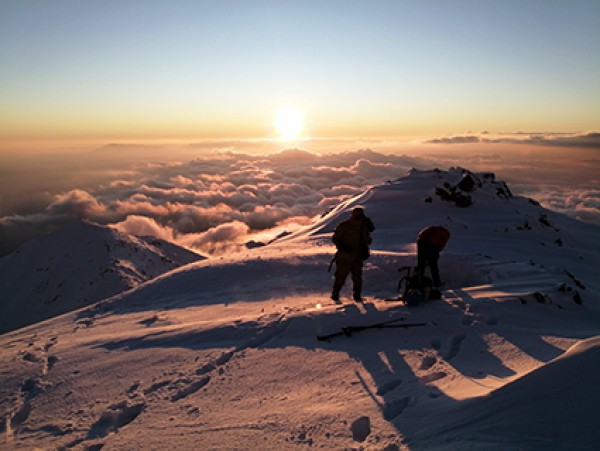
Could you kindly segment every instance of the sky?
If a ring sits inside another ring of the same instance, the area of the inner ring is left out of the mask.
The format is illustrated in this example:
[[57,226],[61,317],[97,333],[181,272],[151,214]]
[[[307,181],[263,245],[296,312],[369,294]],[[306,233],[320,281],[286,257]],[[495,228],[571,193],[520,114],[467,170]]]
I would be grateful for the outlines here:
[[600,1],[567,1],[334,1],[98,1],[90,2],[70,1],[2,0],[0,8],[0,148],[12,148],[19,144],[78,141],[238,139],[280,137],[283,133],[276,125],[283,109],[290,109],[302,119],[295,137],[408,137],[439,137],[472,131],[573,133],[600,130]]

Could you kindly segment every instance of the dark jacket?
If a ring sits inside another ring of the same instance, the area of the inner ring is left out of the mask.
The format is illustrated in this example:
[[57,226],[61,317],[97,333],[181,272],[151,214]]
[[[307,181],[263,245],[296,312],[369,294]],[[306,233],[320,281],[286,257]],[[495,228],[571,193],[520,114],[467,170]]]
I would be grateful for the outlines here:
[[368,246],[373,242],[369,231],[374,229],[372,222],[368,217],[361,221],[357,221],[353,219],[346,220],[339,224],[335,230],[333,235],[332,240],[338,250],[337,256],[341,256],[346,259],[355,259],[360,258],[364,260],[368,257]]

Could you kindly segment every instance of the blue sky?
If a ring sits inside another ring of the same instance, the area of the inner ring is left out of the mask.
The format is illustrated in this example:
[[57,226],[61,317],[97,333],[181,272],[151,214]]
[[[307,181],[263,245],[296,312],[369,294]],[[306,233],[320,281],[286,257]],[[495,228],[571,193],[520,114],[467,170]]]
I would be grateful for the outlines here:
[[0,6],[0,138],[6,141],[26,139],[211,138],[265,137],[273,133],[272,126],[277,110],[291,105],[305,116],[306,133],[315,136],[413,136],[460,133],[470,130],[514,131],[523,130],[566,132],[600,129],[600,1],[300,1],[1,1]]

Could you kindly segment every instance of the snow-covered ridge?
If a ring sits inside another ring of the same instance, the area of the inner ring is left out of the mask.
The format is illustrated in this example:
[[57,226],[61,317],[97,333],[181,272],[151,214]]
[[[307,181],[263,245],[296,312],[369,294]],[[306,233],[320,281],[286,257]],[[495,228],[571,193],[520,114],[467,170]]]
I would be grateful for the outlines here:
[[[446,290],[460,290],[474,299],[490,298],[509,301],[547,303],[561,308],[585,303],[587,308],[600,310],[600,303],[595,295],[600,289],[596,274],[600,252],[597,226],[582,223],[544,209],[535,200],[513,196],[508,186],[490,173],[475,174],[460,167],[448,170],[412,171],[408,176],[371,188],[341,204],[311,225],[262,247],[216,259],[210,259],[174,271],[122,296],[117,296],[91,309],[90,313],[158,308],[180,308],[196,305],[228,304],[233,298],[237,301],[268,300],[289,295],[311,296],[330,288],[329,274],[326,270],[335,251],[330,241],[334,228],[357,205],[363,206],[376,225],[372,256],[365,266],[365,295],[381,298],[394,297],[399,267],[415,265],[415,239],[419,230],[429,224],[444,224],[453,235],[439,262]],[[461,205],[456,205],[455,198],[461,198]],[[447,192],[455,193],[449,200]]]
[[127,235],[110,228],[83,221],[78,221],[54,233],[44,236],[26,244],[11,254],[0,259],[0,333],[54,316],[87,305],[129,289],[179,266],[199,260],[203,257],[160,239]]
[[[545,273],[553,283],[553,292],[557,297],[567,293],[576,303],[587,297],[592,308],[600,308],[599,302],[588,292],[600,289],[600,279],[597,272],[600,262],[600,237],[598,226],[579,222],[567,216],[544,209],[534,200],[513,195],[505,182],[497,180],[493,173],[474,173],[462,168],[452,168],[448,171],[436,170],[422,171],[414,170],[407,176],[369,189],[362,194],[344,202],[311,225],[280,240],[280,244],[288,242],[307,242],[320,246],[329,245],[331,234],[338,223],[347,217],[352,208],[361,204],[376,225],[373,244],[374,254],[393,251],[414,253],[416,236],[419,230],[430,224],[441,224],[450,230],[452,236],[440,261],[444,273],[449,274],[447,289],[465,285],[465,265],[476,268],[481,284],[500,283],[517,285],[524,274]],[[409,264],[415,264],[414,258]]]

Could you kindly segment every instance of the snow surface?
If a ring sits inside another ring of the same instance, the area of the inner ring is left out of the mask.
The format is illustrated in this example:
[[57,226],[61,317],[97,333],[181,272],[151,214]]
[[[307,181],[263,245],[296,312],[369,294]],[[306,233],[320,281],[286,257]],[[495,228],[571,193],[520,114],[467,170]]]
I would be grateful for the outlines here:
[[[600,371],[599,228],[546,210],[529,199],[513,197],[505,184],[489,174],[471,174],[454,167],[448,171],[413,171],[409,176],[372,189],[342,204],[310,226],[263,247],[185,265],[102,302],[0,336],[0,447],[4,449],[34,448],[119,449],[408,449],[593,450],[599,441]],[[372,256],[365,265],[365,304],[351,302],[347,283],[341,305],[330,301],[331,273],[326,272],[334,250],[329,241],[334,228],[359,203],[376,224]],[[439,262],[445,285],[442,299],[410,308],[395,300],[400,267],[415,264],[414,241],[419,230],[427,224],[444,224],[453,235]],[[339,331],[342,326],[370,324],[392,319],[398,324],[426,324],[418,327],[371,329],[322,341],[315,336]],[[467,174],[477,181],[473,191],[457,193],[471,197],[472,205],[464,208],[445,198]]]
[[79,220],[51,234],[44,236],[24,245],[14,252],[0,259],[0,333],[34,323],[93,303],[137,286],[143,282],[182,265],[205,258],[166,241],[150,237],[136,237],[118,232],[114,229]]

